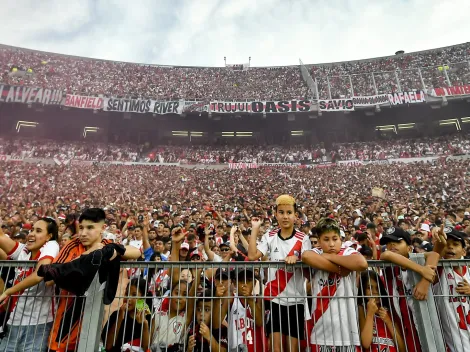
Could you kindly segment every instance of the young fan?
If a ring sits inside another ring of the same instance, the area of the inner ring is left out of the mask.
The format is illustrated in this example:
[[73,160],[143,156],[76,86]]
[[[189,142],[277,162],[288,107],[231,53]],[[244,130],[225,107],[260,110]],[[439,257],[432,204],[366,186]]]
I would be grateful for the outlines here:
[[[444,335],[445,341],[450,352],[459,352],[470,351],[470,337],[469,333],[470,327],[470,272],[467,265],[463,265],[455,264],[455,266],[449,266],[439,267],[435,285],[433,289]],[[466,254],[466,238],[465,234],[449,227],[441,227],[440,231],[432,236],[436,239],[434,250],[440,254],[444,260],[462,259]]]
[[357,323],[357,314],[353,297],[357,296],[356,271],[363,271],[369,267],[364,257],[351,247],[343,248],[340,234],[340,227],[334,219],[324,218],[317,223],[316,229],[321,250],[313,249],[304,253],[302,261],[313,268],[313,277],[311,281],[311,290],[313,298],[312,313],[308,318],[307,329],[310,347],[312,352],[319,352],[324,350],[345,351],[354,351],[360,344],[359,333]]
[[254,261],[266,256],[271,261],[284,262],[288,265],[268,269],[267,281],[264,293],[265,299],[265,307],[267,311],[266,332],[269,337],[270,350],[275,352],[286,351],[295,352],[299,350],[300,340],[304,340],[304,306],[306,293],[305,286],[305,278],[300,268],[292,269],[287,267],[301,260],[303,253],[311,248],[311,244],[307,235],[295,229],[297,206],[293,197],[286,195],[281,195],[276,200],[276,218],[279,224],[279,228],[264,234],[258,246],[256,242],[260,228],[263,222],[258,218],[252,218],[252,232],[249,244],[248,259]]
[[[421,351],[421,347],[414,318],[414,309],[413,298],[420,300],[426,300],[430,283],[434,282],[435,274],[435,269],[440,256],[436,253],[425,253],[426,265],[422,266],[410,260],[409,255],[413,249],[409,233],[398,227],[389,227],[380,240],[380,245],[385,246],[387,250],[381,254],[381,260],[390,261],[398,266],[392,267],[388,267],[383,271],[385,282],[387,289],[393,296],[393,306],[399,317],[406,343],[409,352]],[[414,288],[408,270],[414,271],[423,277]]]

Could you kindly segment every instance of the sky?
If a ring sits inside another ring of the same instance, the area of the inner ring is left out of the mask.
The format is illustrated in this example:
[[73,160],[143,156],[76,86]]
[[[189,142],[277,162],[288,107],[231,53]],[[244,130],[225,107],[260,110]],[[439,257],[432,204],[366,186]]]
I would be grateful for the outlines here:
[[228,64],[247,63],[251,57],[251,66],[297,65],[300,59],[307,64],[353,60],[392,55],[398,50],[410,52],[462,43],[470,40],[470,0],[232,0],[40,0],[0,0],[0,43],[10,45],[65,54],[112,60],[166,65],[223,66],[225,56]]

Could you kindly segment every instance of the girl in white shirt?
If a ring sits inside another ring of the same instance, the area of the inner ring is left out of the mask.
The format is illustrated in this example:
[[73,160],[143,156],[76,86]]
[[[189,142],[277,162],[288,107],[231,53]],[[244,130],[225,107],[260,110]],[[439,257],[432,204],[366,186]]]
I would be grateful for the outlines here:
[[4,292],[0,297],[0,303],[7,303],[6,299],[9,298],[8,305],[3,305],[9,308],[10,314],[5,335],[0,343],[0,351],[9,351],[16,352],[22,351],[31,352],[36,351],[40,352],[48,350],[48,339],[54,317],[53,299],[54,287],[48,286],[37,274],[37,270],[41,265],[50,264],[59,253],[58,234],[58,226],[54,219],[45,217],[40,219],[34,224],[33,228],[26,238],[26,244],[20,244],[11,239],[0,230],[0,247],[8,256],[10,260],[28,261],[30,260],[37,261],[36,267],[16,268],[15,279],[15,285]]

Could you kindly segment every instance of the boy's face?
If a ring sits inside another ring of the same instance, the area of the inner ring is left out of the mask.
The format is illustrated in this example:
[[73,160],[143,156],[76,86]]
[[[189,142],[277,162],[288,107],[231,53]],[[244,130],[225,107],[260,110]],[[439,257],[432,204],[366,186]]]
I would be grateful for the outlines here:
[[296,219],[296,217],[293,205],[278,205],[277,208],[276,214],[276,218],[278,222],[280,227],[285,229],[289,229],[293,227]]
[[340,235],[333,231],[329,231],[320,235],[319,238],[318,242],[320,247],[323,251],[325,253],[330,253],[335,254],[339,253],[341,249],[342,243]]
[[97,243],[101,242],[102,238],[102,233],[106,226],[103,220],[97,223],[87,220],[83,220],[79,225],[79,238],[82,244],[86,249]]
[[411,247],[407,244],[405,240],[402,240],[398,242],[392,241],[388,242],[386,245],[387,250],[401,255],[408,258],[412,247]]
[[239,279],[237,283],[237,291],[239,296],[248,296],[252,295],[253,289],[253,282],[250,278],[250,280]]
[[204,323],[208,326],[210,326],[211,317],[211,313],[212,309],[210,301],[199,301],[197,304],[196,315],[196,319],[198,324]]
[[448,237],[445,252],[444,259],[461,259],[466,254],[465,247],[462,247],[462,243],[460,241],[449,238]]

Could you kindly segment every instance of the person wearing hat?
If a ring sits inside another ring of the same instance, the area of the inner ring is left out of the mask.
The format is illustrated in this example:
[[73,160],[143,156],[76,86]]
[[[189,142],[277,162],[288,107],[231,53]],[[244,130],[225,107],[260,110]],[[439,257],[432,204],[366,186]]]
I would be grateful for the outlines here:
[[[447,322],[442,327],[446,343],[450,351],[462,352],[470,350],[470,335],[467,333],[470,328],[470,304],[468,297],[470,294],[470,272],[466,265],[460,265],[456,264],[455,266],[444,266],[438,268],[438,275],[433,289],[439,314],[442,321]],[[435,241],[434,250],[441,255],[444,260],[463,259],[466,253],[466,241],[467,236],[454,228],[441,226],[441,228],[433,233],[433,237]]]
[[[233,351],[243,351],[250,352],[267,351],[268,342],[263,329],[264,323],[264,313],[262,300],[253,297],[253,292],[255,280],[253,270],[246,267],[238,269],[232,272],[233,281],[237,289],[237,295],[232,297],[222,298],[227,295],[225,286],[221,286],[217,287],[216,292],[217,302],[222,304],[214,304],[214,326],[220,326],[221,322],[220,317],[224,317],[228,315],[228,341],[229,343],[228,350]],[[219,275],[228,275],[220,270]]]
[[[418,300],[425,300],[427,296],[429,285],[434,282],[435,274],[435,270],[440,256],[433,252],[425,253],[426,265],[422,266],[410,260],[409,255],[413,249],[410,234],[399,227],[389,227],[385,232],[380,240],[380,245],[385,246],[387,250],[381,253],[381,260],[392,262],[398,267],[387,267],[384,271],[384,276],[388,291],[393,292],[394,300],[392,300],[395,309],[402,321],[406,343],[410,352],[420,351],[421,349],[414,319],[414,305],[412,297]],[[414,287],[409,269],[419,274],[422,278]]]

